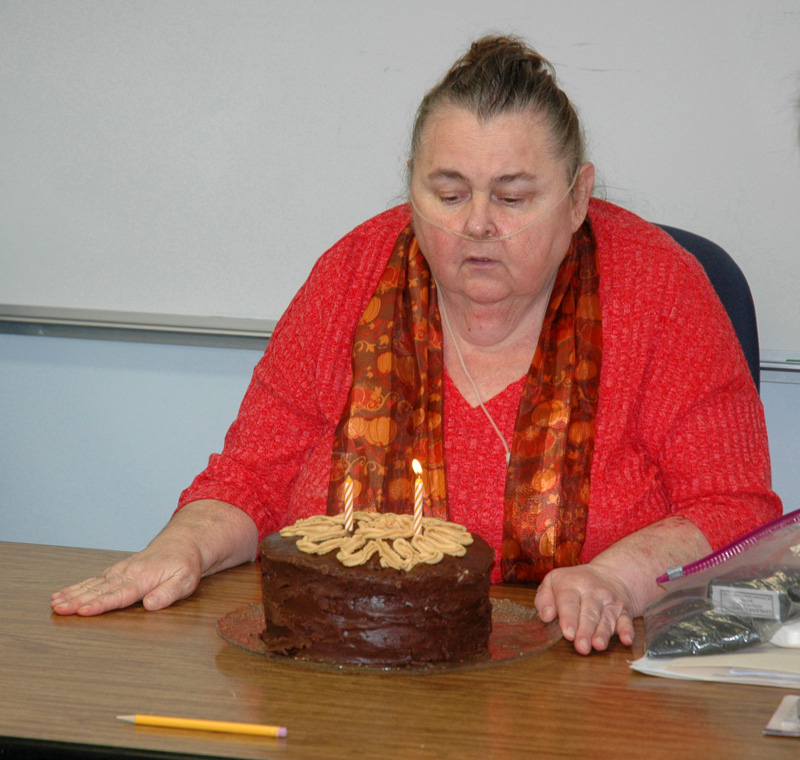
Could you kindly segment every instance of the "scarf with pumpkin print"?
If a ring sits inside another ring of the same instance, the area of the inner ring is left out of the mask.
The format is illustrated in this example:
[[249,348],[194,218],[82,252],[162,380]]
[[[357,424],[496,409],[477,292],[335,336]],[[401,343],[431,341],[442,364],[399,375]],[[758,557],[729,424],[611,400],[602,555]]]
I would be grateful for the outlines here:
[[[448,520],[443,414],[444,400],[442,329],[437,303],[436,285],[410,225],[400,233],[385,270],[355,329],[352,358],[353,378],[349,396],[335,433],[328,501],[328,514],[344,511],[344,482],[351,476],[356,510],[413,513],[413,458],[423,466],[424,514]],[[573,237],[572,244],[557,273],[535,353],[525,382],[516,421],[506,479],[501,565],[504,582],[539,582],[551,568],[578,564],[586,530],[602,345],[596,247],[588,219]]]

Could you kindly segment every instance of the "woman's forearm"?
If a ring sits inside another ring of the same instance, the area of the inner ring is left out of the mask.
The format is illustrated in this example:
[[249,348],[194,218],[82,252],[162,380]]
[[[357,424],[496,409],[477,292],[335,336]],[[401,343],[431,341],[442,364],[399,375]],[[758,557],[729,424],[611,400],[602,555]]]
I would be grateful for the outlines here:
[[253,560],[257,553],[259,537],[257,527],[248,514],[233,505],[218,500],[207,499],[191,502],[178,511],[152,543],[175,539],[184,540],[195,544],[200,554],[201,571],[204,576]]
[[591,560],[588,564],[615,576],[626,585],[630,592],[633,605],[632,616],[640,616],[645,607],[664,593],[664,589],[656,583],[656,579],[668,568],[689,563],[702,557],[711,552],[711,547],[705,536],[695,524],[685,517],[671,516],[628,535],[615,543]]
[[633,618],[642,614],[646,606],[663,594],[664,590],[655,580],[669,567],[688,563],[710,553],[711,547],[700,529],[685,517],[673,516],[646,527],[621,539],[586,564],[554,569],[544,578],[537,591],[536,607],[542,620],[547,623],[557,617],[564,637],[574,642],[575,650],[587,655],[594,649],[605,650],[613,634],[617,634],[624,645],[631,646],[634,638]]

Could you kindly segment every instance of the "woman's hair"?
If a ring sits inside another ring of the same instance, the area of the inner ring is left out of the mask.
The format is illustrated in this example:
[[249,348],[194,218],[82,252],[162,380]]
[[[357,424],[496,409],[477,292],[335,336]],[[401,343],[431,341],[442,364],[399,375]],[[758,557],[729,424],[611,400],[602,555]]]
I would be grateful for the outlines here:
[[412,135],[410,154],[409,172],[419,149],[425,125],[432,114],[439,108],[455,107],[467,110],[481,120],[487,120],[504,113],[528,112],[545,118],[550,129],[557,156],[566,161],[570,178],[584,162],[584,137],[577,113],[566,95],[557,85],[555,71],[552,64],[519,38],[512,36],[486,36],[473,42],[468,52],[457,61],[438,84],[425,95],[418,109]]

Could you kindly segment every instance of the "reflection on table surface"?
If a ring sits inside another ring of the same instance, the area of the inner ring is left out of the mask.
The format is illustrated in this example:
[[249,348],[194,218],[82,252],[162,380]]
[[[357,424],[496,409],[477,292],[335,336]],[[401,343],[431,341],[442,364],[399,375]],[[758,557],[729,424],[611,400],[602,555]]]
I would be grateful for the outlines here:
[[[93,618],[51,616],[48,599],[53,590],[95,574],[124,554],[114,552],[0,542],[0,665],[4,686],[0,698],[0,746],[34,746],[73,750],[76,743],[109,746],[111,756],[123,756],[124,750],[234,757],[317,758],[504,758],[540,757],[710,758],[797,757],[798,740],[763,736],[761,731],[787,691],[776,688],[659,679],[632,672],[627,662],[641,654],[641,630],[632,651],[613,641],[608,652],[582,657],[563,639],[542,652],[489,667],[456,669],[418,678],[379,672],[327,672],[279,663],[227,643],[216,633],[216,620],[259,599],[258,567],[248,564],[205,579],[195,595],[167,610],[151,614],[139,606]],[[284,740],[138,727],[118,723],[114,716],[139,712],[286,725],[290,735]],[[532,590],[500,585],[492,594],[530,606]]]

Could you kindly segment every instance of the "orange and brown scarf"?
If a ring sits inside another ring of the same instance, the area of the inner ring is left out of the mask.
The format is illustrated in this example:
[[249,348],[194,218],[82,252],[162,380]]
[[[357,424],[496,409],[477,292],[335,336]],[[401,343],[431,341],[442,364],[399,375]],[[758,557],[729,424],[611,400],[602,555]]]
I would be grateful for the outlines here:
[[[554,567],[578,564],[586,528],[602,346],[602,338],[595,243],[588,220],[578,231],[556,277],[537,347],[524,387],[516,421],[506,481],[501,567],[505,582],[537,582]],[[442,336],[435,283],[410,225],[398,237],[384,273],[356,328],[353,346],[353,378],[348,400],[335,434],[327,513],[342,512],[344,479],[352,476],[356,509],[404,513],[413,512],[413,458],[419,459],[424,471],[425,515],[448,519],[443,433],[444,394]]]

